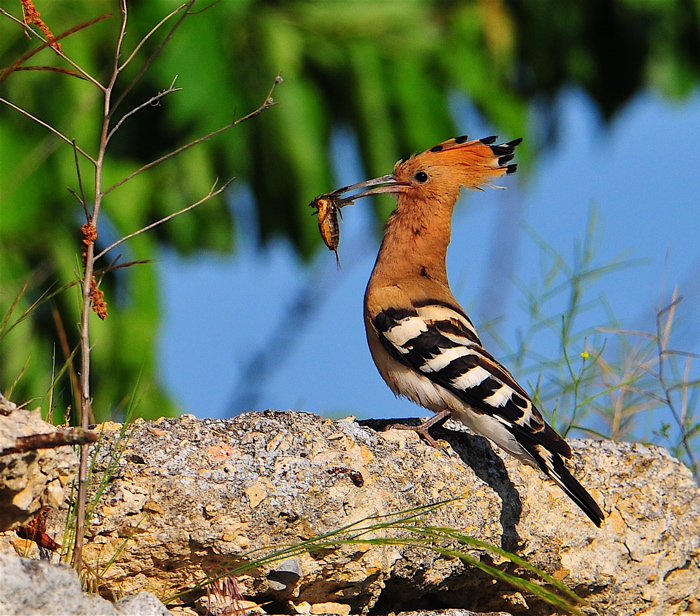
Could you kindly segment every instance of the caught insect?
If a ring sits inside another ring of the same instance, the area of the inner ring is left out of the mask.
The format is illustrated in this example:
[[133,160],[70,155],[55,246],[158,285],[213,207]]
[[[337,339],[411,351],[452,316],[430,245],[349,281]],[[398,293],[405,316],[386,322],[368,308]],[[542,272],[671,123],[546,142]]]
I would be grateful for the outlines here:
[[335,252],[338,268],[340,268],[340,261],[338,253],[338,248],[340,240],[340,234],[339,221],[342,217],[340,199],[331,194],[317,197],[310,205],[318,210],[313,213],[318,215],[318,224],[320,233],[324,242],[329,249]]
[[[340,268],[340,261],[338,253],[338,248],[340,240],[340,233],[339,222],[342,218],[341,208],[354,204],[355,200],[362,197],[392,191],[391,186],[383,188],[382,185],[391,183],[394,179],[390,176],[383,176],[369,182],[363,182],[339,188],[334,191],[316,197],[309,205],[317,210],[313,213],[318,215],[319,231],[324,242],[329,249],[335,252],[338,268]],[[360,188],[369,189],[346,197],[342,197],[343,194]]]

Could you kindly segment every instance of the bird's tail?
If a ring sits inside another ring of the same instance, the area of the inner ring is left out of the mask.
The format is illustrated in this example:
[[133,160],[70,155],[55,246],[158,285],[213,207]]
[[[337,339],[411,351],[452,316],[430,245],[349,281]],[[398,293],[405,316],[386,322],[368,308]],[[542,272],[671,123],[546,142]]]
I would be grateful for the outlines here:
[[560,456],[553,454],[544,469],[546,473],[589,518],[599,528],[604,520],[604,514],[597,503],[566,467]]
[[506,174],[513,174],[516,170],[518,165],[510,162],[514,157],[516,146],[520,144],[522,139],[517,139],[504,143],[494,145],[497,139],[495,136],[469,141],[466,135],[445,141],[429,149],[419,156],[429,156],[438,164],[443,164],[450,167],[452,173],[459,176],[460,184],[466,188],[477,189]]

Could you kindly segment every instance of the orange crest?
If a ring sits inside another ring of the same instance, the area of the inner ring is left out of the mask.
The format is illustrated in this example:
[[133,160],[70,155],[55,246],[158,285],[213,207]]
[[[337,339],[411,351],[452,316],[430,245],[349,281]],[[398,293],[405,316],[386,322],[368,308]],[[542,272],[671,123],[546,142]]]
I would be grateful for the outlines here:
[[514,158],[516,146],[521,143],[522,139],[517,139],[506,143],[494,145],[497,136],[469,141],[467,135],[447,140],[396,165],[394,172],[395,179],[420,183],[421,171],[444,169],[445,175],[460,186],[473,189],[477,189],[504,175],[515,173],[518,164],[508,164]]

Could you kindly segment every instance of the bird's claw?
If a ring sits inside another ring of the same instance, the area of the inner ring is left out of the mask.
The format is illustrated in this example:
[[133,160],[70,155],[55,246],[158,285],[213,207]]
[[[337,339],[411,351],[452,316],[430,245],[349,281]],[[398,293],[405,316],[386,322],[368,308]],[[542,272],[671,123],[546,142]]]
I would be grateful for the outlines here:
[[417,426],[396,423],[398,424],[390,424],[386,429],[408,430],[416,432],[423,440],[431,446],[446,453],[448,453],[445,447],[444,447],[429,434],[429,427],[424,427],[424,424]]
[[415,432],[427,442],[431,446],[447,454],[447,450],[434,439],[429,433],[429,429],[434,426],[441,427],[450,417],[452,413],[448,410],[443,410],[424,422],[417,426],[405,424],[397,423],[389,425],[387,429],[411,430]]

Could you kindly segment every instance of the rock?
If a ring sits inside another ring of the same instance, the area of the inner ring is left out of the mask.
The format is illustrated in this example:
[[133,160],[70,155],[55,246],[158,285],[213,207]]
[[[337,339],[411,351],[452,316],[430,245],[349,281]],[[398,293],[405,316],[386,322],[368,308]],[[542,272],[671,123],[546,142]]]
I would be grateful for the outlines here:
[[46,562],[21,558],[14,554],[0,554],[0,613],[4,616],[44,616],[48,614],[55,616],[134,616],[164,616],[170,613],[151,593],[140,593],[123,599],[114,604],[98,596],[83,593],[76,572],[66,565],[53,565]]
[[512,616],[505,612],[493,612],[483,613],[485,612],[478,613],[466,610],[458,609],[447,609],[443,610],[426,610],[401,612],[395,616]]
[[[446,452],[427,447],[414,433],[392,430],[380,433],[349,418],[335,422],[305,413],[265,411],[225,420],[185,418],[136,422],[89,527],[84,559],[95,569],[106,568],[100,591],[107,596],[115,587],[123,593],[150,591],[163,598],[192,587],[200,580],[266,553],[249,554],[253,548],[280,549],[377,515],[386,515],[449,499],[457,499],[427,512],[422,522],[436,526],[448,526],[517,553],[587,599],[587,615],[676,614],[700,596],[700,493],[687,469],[662,448],[626,443],[571,441],[575,453],[571,469],[606,511],[607,519],[599,530],[555,487],[538,472],[492,450],[485,438],[446,428],[435,433],[446,441]],[[441,556],[427,549],[398,543],[382,545],[348,543],[311,553],[285,552],[276,560],[236,575],[235,580],[246,598],[264,606],[268,613],[292,611],[297,605],[344,604],[354,613],[448,608],[536,615],[554,613],[551,607],[492,579],[457,559]],[[100,447],[96,470],[100,471],[124,444],[113,430]],[[515,567],[499,557],[475,549],[469,553],[510,572]],[[188,603],[207,592],[200,589],[184,594]],[[387,535],[399,541],[408,533],[388,530]]]
[[[6,453],[0,456],[0,532],[23,524],[43,506],[58,507],[64,497],[65,487],[71,482],[77,471],[78,461],[70,446],[42,449],[18,453]],[[57,428],[41,419],[40,411],[28,411],[20,409],[0,395],[0,452],[15,447],[18,437],[56,432]]]
[[165,616],[171,613],[167,609],[158,599],[155,595],[147,592],[141,592],[137,594],[125,597],[117,601],[114,605],[115,612],[117,616]]

